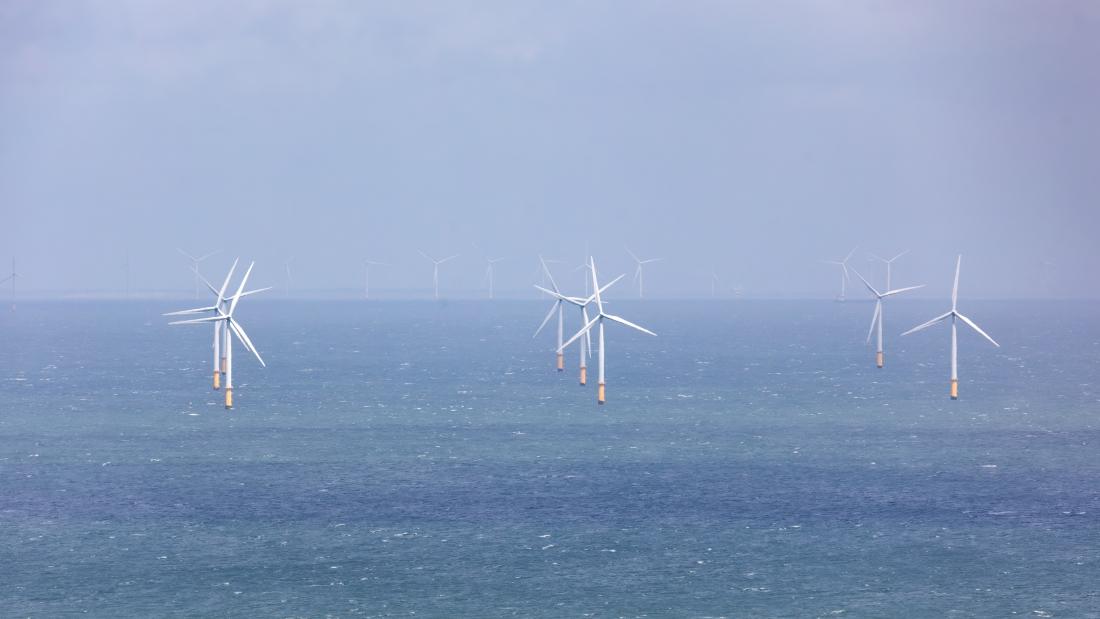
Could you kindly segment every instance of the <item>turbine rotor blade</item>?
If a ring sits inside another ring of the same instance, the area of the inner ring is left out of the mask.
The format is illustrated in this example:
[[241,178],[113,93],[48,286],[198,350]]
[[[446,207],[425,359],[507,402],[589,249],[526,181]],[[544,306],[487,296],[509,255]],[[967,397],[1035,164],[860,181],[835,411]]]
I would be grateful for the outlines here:
[[924,329],[940,322],[953,315],[954,311],[950,311],[919,325],[901,334],[904,336]]
[[236,321],[230,320],[228,323],[230,328],[246,348],[255,355],[261,366],[266,367],[266,365],[262,358],[241,326]]
[[965,323],[976,331],[995,346],[1000,348],[1000,345],[972,321],[968,318],[961,314],[957,313],[955,314]]
[[601,314],[606,318],[637,330],[655,337],[657,334],[636,324],[615,315]]
[[911,286],[898,289],[891,290],[884,293],[880,296],[885,297],[895,295],[900,293],[925,287],[925,285],[921,285]]
[[870,326],[866,341],[867,344],[869,344],[876,324],[880,317],[882,305],[881,299],[877,299]]
[[961,266],[961,255],[958,255],[956,269],[952,294],[952,310],[957,309],[957,301],[959,281],[959,277]]
[[550,309],[550,310],[536,331],[533,335],[532,338],[536,337],[550,320],[559,306],[561,302],[560,300],[555,300]]

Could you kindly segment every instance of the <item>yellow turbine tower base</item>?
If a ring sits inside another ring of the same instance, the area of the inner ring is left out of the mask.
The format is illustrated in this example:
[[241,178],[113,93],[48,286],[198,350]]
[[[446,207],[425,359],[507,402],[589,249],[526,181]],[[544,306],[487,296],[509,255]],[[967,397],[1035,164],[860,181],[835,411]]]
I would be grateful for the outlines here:
[[958,399],[958,379],[952,379],[950,389],[950,396],[953,401]]
[[225,409],[233,409],[233,392],[232,388],[227,388],[225,391]]
[[560,372],[564,371],[564,356],[561,352],[557,354],[557,359],[556,363],[557,371]]
[[876,353],[876,364],[878,368],[883,368],[884,364],[884,353],[880,351]]
[[586,385],[587,372],[586,371],[587,368],[582,366],[580,369],[580,378],[579,383],[582,387]]
[[606,400],[605,393],[605,383],[599,383],[598,388],[598,405],[604,405]]
[[220,372],[216,369],[213,374],[213,390],[220,390]]

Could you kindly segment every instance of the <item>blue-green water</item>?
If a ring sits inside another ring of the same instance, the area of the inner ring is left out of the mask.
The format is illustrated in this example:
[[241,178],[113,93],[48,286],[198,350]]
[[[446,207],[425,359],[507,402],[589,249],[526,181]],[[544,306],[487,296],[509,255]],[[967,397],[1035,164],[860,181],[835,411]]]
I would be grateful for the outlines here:
[[656,339],[608,327],[608,406],[595,406],[594,369],[587,389],[576,385],[576,353],[566,355],[567,372],[553,372],[552,334],[530,335],[549,305],[541,302],[376,303],[248,301],[237,312],[268,363],[266,370],[236,347],[236,410],[227,413],[211,388],[208,327],[168,327],[159,314],[187,303],[28,303],[0,317],[0,615],[48,617],[82,614],[93,616],[742,617],[1100,617],[1100,389],[1100,303],[968,302],[963,309],[1004,346],[998,350],[971,333],[960,332],[961,400],[948,400],[948,329],[938,328],[900,339],[896,334],[943,311],[943,303],[900,302],[887,306],[887,368],[878,371],[863,340],[872,310],[868,303],[782,302],[615,302],[615,311],[660,333]]

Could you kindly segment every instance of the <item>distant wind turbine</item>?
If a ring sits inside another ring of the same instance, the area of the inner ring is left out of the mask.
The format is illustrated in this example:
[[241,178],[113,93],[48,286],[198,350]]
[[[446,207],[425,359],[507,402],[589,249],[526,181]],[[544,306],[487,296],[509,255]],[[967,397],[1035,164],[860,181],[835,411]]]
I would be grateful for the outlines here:
[[22,276],[15,270],[15,259],[13,256],[12,261],[11,273],[6,277],[0,281],[0,284],[11,281],[11,311],[15,311],[16,307],[16,280]]
[[638,284],[638,294],[639,298],[643,298],[643,265],[663,260],[662,258],[641,259],[636,255],[626,246],[626,250],[636,263],[636,267],[633,278]]
[[200,263],[205,260],[219,253],[222,250],[215,250],[204,255],[197,257],[192,255],[180,248],[177,248],[177,251],[187,257],[192,261],[192,269],[195,273],[195,283],[194,295],[196,299],[198,299],[200,286]]
[[421,255],[433,263],[433,287],[435,300],[439,300],[439,266],[442,264],[459,257],[459,253],[454,255],[438,260],[430,256],[422,250],[417,250]]
[[891,268],[893,262],[907,254],[911,250],[906,250],[887,260],[874,254],[870,254],[871,258],[885,263],[886,267],[886,289],[889,290],[891,285]]
[[285,295],[288,299],[290,295],[290,289],[292,277],[291,273],[290,264],[294,261],[295,257],[291,255],[288,259],[284,261],[285,277]]
[[954,283],[952,291],[952,306],[950,311],[911,329],[901,334],[904,336],[921,330],[950,318],[951,322],[951,373],[950,396],[952,400],[958,400],[957,351],[957,339],[956,318],[972,328],[995,346],[999,348],[999,344],[972,321],[957,311],[957,302],[959,279],[961,264],[961,255],[958,255]]
[[486,257],[487,268],[485,272],[484,280],[487,281],[488,287],[488,299],[494,299],[494,264],[504,260],[504,258],[490,258]]
[[907,291],[918,289],[924,287],[924,284],[886,291],[881,293],[876,289],[860,274],[853,267],[853,270],[875,298],[876,302],[869,331],[867,338],[867,343],[869,343],[877,325],[877,337],[876,364],[878,368],[882,368],[884,364],[883,327],[884,314],[883,303],[885,298]]
[[846,293],[846,283],[850,278],[848,270],[848,262],[856,250],[856,248],[853,248],[844,259],[839,261],[831,260],[826,260],[822,262],[829,264],[838,265],[842,268],[841,277],[841,282],[840,293],[836,300],[844,302]]

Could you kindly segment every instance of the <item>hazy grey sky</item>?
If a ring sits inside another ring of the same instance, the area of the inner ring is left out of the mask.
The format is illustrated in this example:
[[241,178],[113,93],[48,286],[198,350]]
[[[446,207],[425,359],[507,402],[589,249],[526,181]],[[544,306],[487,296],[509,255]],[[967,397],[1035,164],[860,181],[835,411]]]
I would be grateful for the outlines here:
[[220,272],[231,254],[257,259],[256,283],[281,283],[283,259],[292,254],[299,287],[359,287],[364,257],[396,264],[373,277],[377,287],[430,285],[430,268],[414,249],[464,256],[444,269],[444,290],[477,287],[485,266],[479,250],[514,259],[498,265],[498,289],[528,287],[538,252],[580,263],[586,239],[610,275],[630,269],[624,242],[643,255],[669,258],[646,273],[653,295],[704,293],[712,263],[726,280],[755,295],[828,296],[836,289],[836,274],[818,260],[839,257],[858,244],[856,267],[873,272],[864,254],[914,250],[896,266],[895,284],[928,283],[927,295],[946,295],[955,253],[964,253],[964,290],[972,296],[1067,295],[1095,297],[1100,265],[1100,2],[1076,2],[439,2],[5,1],[0,9],[0,265],[16,255],[27,286],[36,290],[121,289],[123,256],[130,251],[133,287],[188,289],[191,280],[176,246],[195,252],[226,249],[206,270]]

